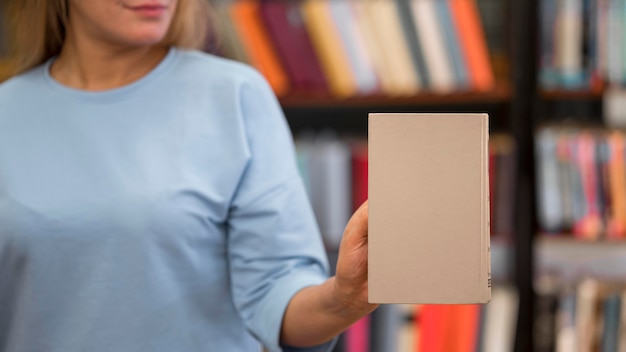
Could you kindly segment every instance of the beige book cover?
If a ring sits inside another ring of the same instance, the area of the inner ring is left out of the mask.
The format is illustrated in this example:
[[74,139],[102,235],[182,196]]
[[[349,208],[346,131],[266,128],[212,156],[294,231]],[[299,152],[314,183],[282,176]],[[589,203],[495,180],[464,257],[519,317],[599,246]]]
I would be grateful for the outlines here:
[[375,113],[369,115],[369,224],[368,257],[369,302],[376,303],[464,304],[486,303],[490,300],[491,290],[489,239],[488,154],[488,116],[484,114],[428,114],[406,113]]

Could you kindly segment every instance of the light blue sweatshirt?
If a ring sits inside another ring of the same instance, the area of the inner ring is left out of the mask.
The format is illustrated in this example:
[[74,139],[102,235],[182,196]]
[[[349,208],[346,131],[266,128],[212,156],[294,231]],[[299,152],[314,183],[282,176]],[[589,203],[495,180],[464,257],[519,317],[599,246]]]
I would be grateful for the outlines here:
[[[247,66],[202,53],[171,49],[165,59],[147,76],[122,88],[101,92],[87,92],[64,87],[48,75],[51,61],[0,85],[0,351],[9,352],[148,352],[259,351],[258,339],[271,351],[280,351],[279,335],[283,313],[291,297],[300,289],[325,281],[329,268],[319,233],[297,170],[291,136],[281,110],[268,85],[258,73]],[[305,351],[327,351],[330,343]]]

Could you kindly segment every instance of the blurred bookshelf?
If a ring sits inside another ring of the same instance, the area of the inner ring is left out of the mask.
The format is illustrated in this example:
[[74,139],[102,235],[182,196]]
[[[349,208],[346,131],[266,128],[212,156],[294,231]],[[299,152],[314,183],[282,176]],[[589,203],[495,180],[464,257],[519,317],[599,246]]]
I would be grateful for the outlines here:
[[604,89],[594,90],[573,90],[541,89],[540,94],[541,98],[547,100],[559,101],[560,100],[597,100],[602,99],[604,93]]
[[[532,98],[537,93],[534,48],[538,0],[242,0],[213,0],[218,16],[221,40],[207,43],[207,51],[252,65],[264,75],[277,96],[294,134],[300,167],[332,263],[343,228],[352,210],[366,198],[366,154],[367,112],[489,112],[491,135],[507,135],[516,153],[494,153],[491,165],[503,165],[492,179],[509,181],[508,185],[493,184],[506,190],[491,192],[493,197],[502,194],[496,214],[505,208],[508,214],[498,222],[503,230],[492,233],[491,250],[494,302],[470,314],[466,326],[449,321],[457,332],[467,334],[469,342],[455,350],[516,351],[529,352],[532,339],[532,245],[533,201],[524,201],[526,193],[533,192],[532,177]],[[425,321],[438,318],[432,309],[424,321],[424,307],[384,306],[341,336],[335,352],[399,352],[419,350],[417,339]],[[596,99],[583,91],[552,90],[539,94],[548,99]],[[434,338],[454,340],[454,335],[438,335]],[[478,326],[481,320],[488,320],[491,328]],[[431,352],[422,344],[421,352]],[[0,78],[3,66],[0,61]]]
[[536,263],[535,270],[538,276],[545,275],[557,275],[564,280],[575,282],[588,277],[592,277],[600,280],[616,282],[626,280],[626,240],[600,241],[595,241],[576,239],[569,235],[551,235],[540,235],[535,244]]
[[472,91],[459,91],[448,93],[439,93],[426,91],[417,93],[415,95],[395,97],[381,94],[361,96],[346,98],[338,98],[331,95],[317,94],[293,93],[280,98],[281,105],[287,109],[291,108],[324,107],[344,108],[345,107],[363,107],[374,106],[380,108],[385,107],[439,105],[460,104],[471,104],[475,105],[488,104],[506,104],[511,98],[511,88],[509,83],[501,83],[496,85],[493,89],[484,92]]
[[[531,16],[518,9],[528,10],[525,0],[312,0],[285,1],[222,0],[217,2],[225,37],[217,51],[223,55],[255,66],[268,80],[279,100],[294,135],[302,174],[332,263],[342,228],[354,207],[367,197],[367,113],[372,112],[484,112],[490,115],[490,149],[492,212],[491,256],[494,285],[494,302],[482,308],[452,308],[445,323],[433,331],[431,343],[456,340],[456,332],[468,337],[457,346],[436,351],[471,350],[475,345],[479,351],[528,351],[531,332],[528,318],[524,314],[528,310],[531,264],[528,260],[531,252],[519,253],[519,242],[529,243],[530,236],[518,233],[518,162],[533,147],[519,144],[520,131],[514,127],[529,117],[523,110],[528,104],[521,95],[523,84],[517,77],[528,79],[533,72],[518,68],[528,44],[526,27]],[[342,334],[334,352],[375,352],[434,351],[420,332],[443,312],[432,306],[389,306],[383,306]],[[490,328],[478,326],[481,318],[490,321]],[[465,316],[467,324],[459,324],[454,317]],[[489,341],[479,348],[478,340]],[[522,315],[519,325],[518,310]]]
[[621,207],[626,197],[626,189],[621,186],[625,168],[622,144],[624,139],[623,111],[625,78],[623,28],[625,21],[622,2],[609,0],[588,1],[584,0],[538,0],[536,18],[539,30],[536,36],[535,57],[538,63],[534,82],[536,93],[531,100],[534,107],[531,123],[534,152],[531,159],[536,168],[534,187],[536,198],[536,235],[533,240],[533,281],[534,295],[533,347],[535,351],[575,350],[582,351],[620,351],[626,349],[626,290],[626,230],[621,227],[626,210]]

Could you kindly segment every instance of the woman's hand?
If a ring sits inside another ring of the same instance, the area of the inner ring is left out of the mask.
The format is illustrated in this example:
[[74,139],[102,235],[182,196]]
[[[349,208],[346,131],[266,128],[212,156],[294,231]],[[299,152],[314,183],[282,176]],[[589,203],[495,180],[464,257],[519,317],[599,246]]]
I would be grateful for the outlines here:
[[335,278],[334,283],[335,292],[339,301],[350,311],[366,314],[375,309],[377,305],[368,303],[368,203],[366,200],[352,216],[345,229],[340,246]]
[[368,246],[368,207],[366,201],[352,216],[346,227],[340,247],[336,275],[320,285],[307,287],[297,293],[290,302],[286,310],[281,331],[281,340],[283,344],[300,347],[311,346],[327,341],[341,332],[355,322],[375,309],[377,305],[368,303],[367,260]]

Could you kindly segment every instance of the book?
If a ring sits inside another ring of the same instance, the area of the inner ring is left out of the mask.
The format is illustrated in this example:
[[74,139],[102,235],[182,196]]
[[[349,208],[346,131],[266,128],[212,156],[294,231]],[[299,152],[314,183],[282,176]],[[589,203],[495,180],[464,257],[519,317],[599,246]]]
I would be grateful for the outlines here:
[[338,97],[345,98],[358,94],[358,88],[345,50],[339,37],[338,30],[330,12],[329,3],[330,0],[306,0],[301,3],[301,8],[306,28],[320,62],[331,92]]
[[483,343],[483,352],[490,352],[513,351],[515,342],[515,330],[518,313],[519,300],[517,291],[513,288],[508,286],[501,286],[493,289],[492,301],[486,306],[485,329],[485,337]]
[[420,79],[421,88],[425,90],[430,87],[430,79],[429,74],[422,50],[423,46],[421,45],[420,41],[411,12],[410,4],[410,0],[395,0],[396,2],[398,14],[402,27],[402,31],[405,37],[414,67]]
[[536,171],[538,195],[538,217],[542,230],[555,233],[560,231],[563,227],[562,222],[563,218],[562,214],[561,197],[559,185],[559,171],[556,159],[557,137],[557,130],[545,128],[536,133],[536,137],[535,152],[537,163]]
[[511,238],[514,232],[514,222],[516,182],[516,163],[517,159],[515,142],[511,136],[507,135],[499,135],[490,137],[495,149],[496,169],[495,173],[496,177],[495,183],[496,193],[491,199],[495,199],[496,208],[495,219],[492,219],[492,233]]
[[428,69],[430,81],[430,87],[433,91],[440,92],[449,92],[454,90],[456,86],[451,58],[447,55],[442,25],[438,20],[436,8],[436,4],[437,0],[410,0],[411,11],[419,39]]
[[449,305],[433,305],[427,304],[420,307],[419,320],[417,326],[419,330],[420,338],[417,342],[417,351],[440,352],[451,352],[449,346],[452,342],[453,335],[450,329],[451,317],[453,306]]
[[618,292],[612,292],[606,297],[602,303],[603,319],[603,325],[601,341],[601,352],[618,352],[620,318],[622,301],[621,300],[621,294]]
[[618,334],[619,338],[618,347],[618,352],[622,352],[626,351],[626,290],[623,290],[621,294],[620,320]]
[[376,73],[378,80],[378,92],[384,94],[392,96],[396,94],[395,89],[395,85],[393,75],[391,70],[384,55],[384,41],[380,36],[376,29],[377,16],[374,10],[373,1],[349,0],[352,9],[358,32],[361,33],[365,52],[371,63],[373,69]]
[[435,1],[438,20],[442,25],[442,29],[444,36],[447,55],[451,60],[454,75],[455,85],[458,89],[469,89],[468,71],[466,65],[466,61],[461,50],[459,38],[452,15],[452,6],[449,0],[441,1]]
[[311,190],[311,201],[327,249],[338,249],[346,225],[352,213],[351,176],[351,151],[349,146],[330,132],[321,134],[316,137],[309,163]]
[[556,347],[556,352],[564,352],[577,351],[576,344],[576,293],[569,289],[562,293],[559,302],[559,306],[557,314],[556,341],[555,345]]
[[352,202],[354,211],[368,199],[368,148],[366,140],[365,142],[355,142],[352,147]]
[[555,51],[556,43],[555,36],[558,8],[558,0],[542,0],[540,3],[540,16],[541,23],[540,48],[539,79],[542,87],[548,89],[554,89],[560,87],[559,77],[555,62]]
[[596,308],[599,297],[600,285],[595,279],[584,279],[578,286],[576,294],[575,313],[575,321],[576,345],[579,351],[591,351],[595,350],[597,318],[599,313]]
[[278,54],[285,65],[285,69],[292,83],[293,90],[310,93],[314,92],[323,93],[327,91],[327,86],[322,69],[312,45],[304,23],[298,2],[282,0],[262,1],[260,11],[264,22],[272,39],[275,44]]
[[556,327],[556,317],[558,306],[559,282],[556,276],[544,274],[540,274],[535,281],[534,287],[537,294],[533,326],[533,341],[534,351],[539,352],[551,352],[555,350]]
[[490,234],[494,236],[497,225],[497,220],[494,214],[494,210],[496,210],[500,207],[496,203],[497,199],[496,184],[496,180],[499,176],[497,173],[497,156],[496,151],[494,147],[493,139],[490,138],[489,143],[488,162],[489,182],[488,192],[489,190],[489,207],[490,229]]
[[583,67],[583,20],[582,12],[583,10],[583,0],[563,0],[559,2],[559,10],[557,14],[555,33],[557,36],[555,51],[555,64],[562,86],[566,88],[580,88],[584,86],[585,82]]
[[447,340],[450,345],[447,351],[454,352],[473,352],[478,340],[480,319],[480,305],[455,305],[451,307],[452,312],[451,317],[452,333]]
[[415,70],[402,30],[395,3],[390,0],[370,0],[370,17],[376,19],[371,22],[374,26],[374,34],[378,36],[377,40],[382,50],[381,54],[388,68],[387,71],[391,75],[392,83],[390,94],[397,95],[409,95],[416,94],[420,88],[420,78]]
[[235,26],[229,12],[230,10],[230,3],[223,1],[216,3],[215,10],[217,14],[216,18],[219,22],[217,27],[219,28],[220,39],[218,45],[218,54],[227,58],[246,63],[251,64],[250,60],[242,43],[238,36]]
[[373,303],[447,303],[461,304],[484,303],[489,302],[491,282],[490,272],[488,206],[488,116],[484,114],[446,114],[374,113],[369,115],[368,163],[369,191],[369,233],[368,266],[369,300]]
[[399,330],[403,323],[401,312],[401,310],[398,305],[384,305],[379,307],[371,313],[370,342],[371,351],[397,351]]
[[369,315],[362,318],[355,323],[344,332],[345,338],[345,352],[368,352],[370,345],[370,317]]
[[608,137],[609,158],[608,165],[608,176],[610,199],[611,203],[608,214],[607,234],[607,238],[614,239],[622,238],[626,236],[626,168],[624,149],[626,148],[626,141],[622,133],[617,131],[612,131]]
[[483,29],[481,25],[480,17],[475,0],[451,0],[450,6],[457,32],[460,39],[464,60],[467,63],[471,85],[475,89],[479,91],[488,91],[494,88],[495,84],[495,77],[491,65],[488,48]]
[[345,49],[350,67],[358,89],[358,93],[364,95],[375,93],[378,88],[378,78],[365,49],[355,18],[352,7],[349,1],[341,1],[329,0],[329,5],[330,13],[336,25],[342,45]]
[[260,15],[260,0],[238,0],[230,3],[230,14],[240,39],[241,40],[252,65],[256,67],[266,78],[277,96],[284,96],[290,90],[289,79],[278,56]]

